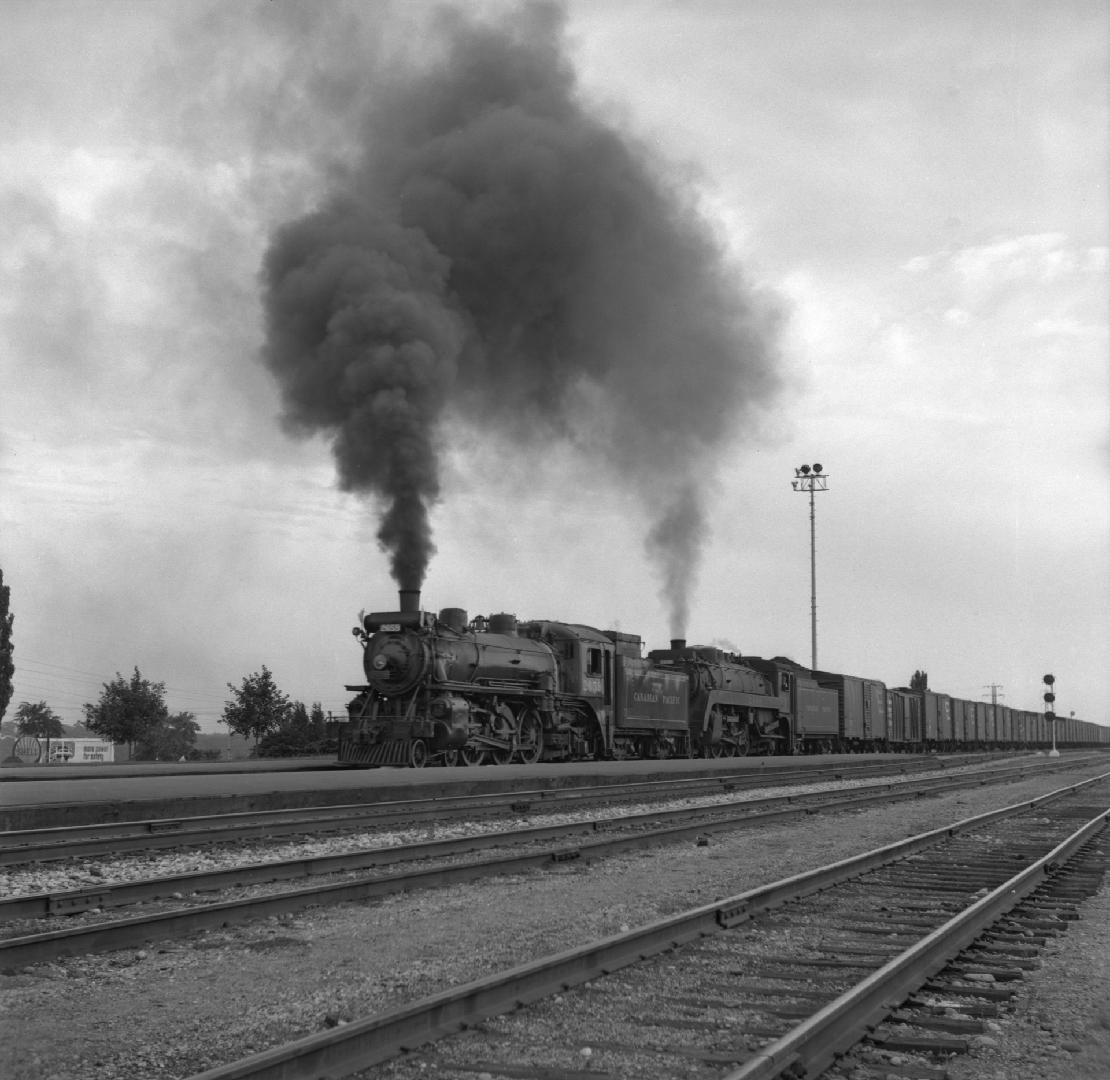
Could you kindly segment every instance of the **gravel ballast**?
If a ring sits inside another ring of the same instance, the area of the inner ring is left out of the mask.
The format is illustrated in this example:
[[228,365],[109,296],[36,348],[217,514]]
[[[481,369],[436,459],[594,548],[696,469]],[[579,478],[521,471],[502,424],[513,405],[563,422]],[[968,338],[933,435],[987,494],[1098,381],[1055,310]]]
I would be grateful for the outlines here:
[[[567,864],[554,869],[268,920],[255,925],[198,935],[197,939],[40,965],[0,979],[0,999],[7,1036],[0,1047],[0,1075],[30,1080],[131,1080],[185,1077],[224,1062],[606,934],[763,884],[1001,805],[1034,797],[1067,782],[1058,776],[833,815],[715,837],[709,845],[681,844],[617,857],[593,865]],[[1105,889],[1083,909],[1093,912],[1048,946],[1045,966],[1033,975],[1014,1019],[1004,1021],[976,1047],[974,1058],[955,1059],[950,1067],[960,1080],[982,1077],[1104,1077],[1109,1018],[1104,990],[1110,978],[1110,896]],[[1006,1056],[1011,1045],[1024,1065],[1020,1072]],[[403,1061],[378,1073],[403,1075]],[[1082,1072],[1087,1058],[1102,1071]]]

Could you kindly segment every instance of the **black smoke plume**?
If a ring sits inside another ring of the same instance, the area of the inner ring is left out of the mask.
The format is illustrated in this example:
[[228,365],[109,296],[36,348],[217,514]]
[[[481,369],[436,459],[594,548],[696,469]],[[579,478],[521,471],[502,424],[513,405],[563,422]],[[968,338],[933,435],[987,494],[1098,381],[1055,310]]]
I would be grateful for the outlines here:
[[440,21],[434,62],[375,84],[360,135],[364,151],[358,164],[339,173],[322,208],[278,230],[263,267],[269,332],[264,358],[282,385],[287,419],[296,429],[331,431],[342,488],[375,496],[382,508],[380,539],[402,588],[420,588],[433,548],[427,513],[440,495],[438,456],[442,422],[447,416],[531,444],[570,438],[641,499],[652,522],[646,548],[660,568],[674,636],[684,636],[689,595],[705,533],[705,494],[723,448],[752,427],[758,409],[774,391],[774,313],[743,281],[682,187],[639,143],[594,115],[581,99],[564,46],[562,10],[553,4],[534,4],[495,26],[455,13]]

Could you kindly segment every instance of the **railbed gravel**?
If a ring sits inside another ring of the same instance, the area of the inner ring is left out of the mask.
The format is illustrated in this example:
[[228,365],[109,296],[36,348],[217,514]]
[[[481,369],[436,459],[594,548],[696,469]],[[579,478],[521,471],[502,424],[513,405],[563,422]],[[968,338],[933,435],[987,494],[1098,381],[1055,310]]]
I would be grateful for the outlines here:
[[[205,1069],[571,946],[791,875],[1001,805],[1034,797],[1068,782],[1060,774],[956,793],[715,836],[706,847],[690,842],[618,856],[593,864],[571,863],[496,879],[284,916],[141,949],[70,958],[0,977],[0,1012],[7,1037],[0,1041],[0,1075],[27,1080],[155,1080],[189,1077]],[[952,1080],[1096,1080],[1110,1076],[1110,890],[1106,887],[1083,907],[1084,917],[1045,949],[1045,966],[1032,974],[1012,1019],[1003,1019],[977,1040],[972,1055],[949,1063]],[[429,1075],[403,1058],[364,1074],[400,1080]],[[570,1032],[551,1055],[591,1068]]]
[[[798,797],[935,778],[951,779],[954,774],[980,770],[983,766],[971,765],[903,776],[819,782],[605,806],[594,806],[516,816],[423,822],[410,828],[380,827],[334,836],[242,840],[181,849],[128,852],[114,858],[75,856],[58,862],[14,864],[0,878],[0,899],[30,894],[57,894],[75,890],[98,889],[122,883],[259,864],[315,858],[369,849],[390,849],[421,842],[618,818],[656,811],[722,807],[786,796]],[[58,917],[12,919],[0,924],[0,940],[72,928],[86,928],[134,913],[152,915],[191,906],[203,906],[262,897],[296,889],[385,876],[401,872],[402,865],[415,869],[467,861],[472,856],[465,854],[414,858],[407,862],[298,878],[197,891],[183,883],[179,891],[129,907],[88,908]],[[574,843],[570,836],[562,840],[510,841],[514,850]],[[987,771],[1013,767],[1011,761],[993,763]],[[486,851],[491,857],[499,848]]]
[[[0,871],[0,899],[36,893],[54,893],[193,872],[219,870],[256,863],[313,858],[377,847],[388,847],[481,834],[598,819],[602,820],[658,810],[721,806],[789,795],[815,794],[883,784],[900,784],[936,777],[954,777],[983,768],[975,764],[911,774],[788,785],[636,803],[514,815],[509,813],[493,818],[469,819],[461,817],[409,827],[372,827],[338,835],[303,836],[291,839],[216,841],[208,845],[121,853],[117,856],[73,856],[52,862],[12,864]],[[991,763],[992,770],[1013,768],[1017,761],[1005,759]]]

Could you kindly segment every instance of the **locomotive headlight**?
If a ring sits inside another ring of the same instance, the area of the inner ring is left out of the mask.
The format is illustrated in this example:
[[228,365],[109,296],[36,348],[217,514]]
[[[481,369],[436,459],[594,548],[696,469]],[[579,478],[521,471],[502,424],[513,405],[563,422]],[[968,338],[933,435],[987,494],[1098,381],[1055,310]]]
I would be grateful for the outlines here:
[[376,670],[381,671],[387,667],[388,663],[386,656],[380,653],[373,658],[372,665]]

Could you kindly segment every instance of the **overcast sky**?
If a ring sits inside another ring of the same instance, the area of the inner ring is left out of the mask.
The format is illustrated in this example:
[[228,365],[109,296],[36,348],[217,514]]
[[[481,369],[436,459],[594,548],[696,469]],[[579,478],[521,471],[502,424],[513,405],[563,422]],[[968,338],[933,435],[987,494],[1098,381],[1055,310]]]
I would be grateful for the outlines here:
[[[831,478],[817,511],[818,666],[904,685],[919,667],[938,691],[1039,709],[1044,672],[1057,675],[1058,711],[1110,723],[1110,366],[1108,362],[1108,22],[1102,1],[848,2],[584,0],[568,3],[561,45],[576,74],[575,101],[693,201],[737,279],[781,314],[773,351],[780,389],[742,410],[713,416],[709,452],[688,470],[709,507],[688,598],[688,639],[810,662],[809,500],[790,489],[795,467],[820,461]],[[365,145],[365,112],[403,72],[434,68],[431,5],[4,0],[0,13],[0,556],[15,618],[15,707],[43,699],[70,723],[118,671],[166,683],[168,703],[216,731],[229,683],[267,665],[288,695],[340,712],[362,670],[351,630],[359,609],[393,609],[395,590],[373,500],[340,489],[327,433],[293,438],[282,424],[280,390],[260,359],[265,337],[261,267],[275,229],[317,208]],[[512,449],[508,434],[454,420],[448,407],[424,606],[572,621],[641,634],[649,648],[666,646],[672,623],[657,563],[645,551],[653,507],[587,450],[557,439]],[[487,4],[490,20],[517,26],[511,4]]]

